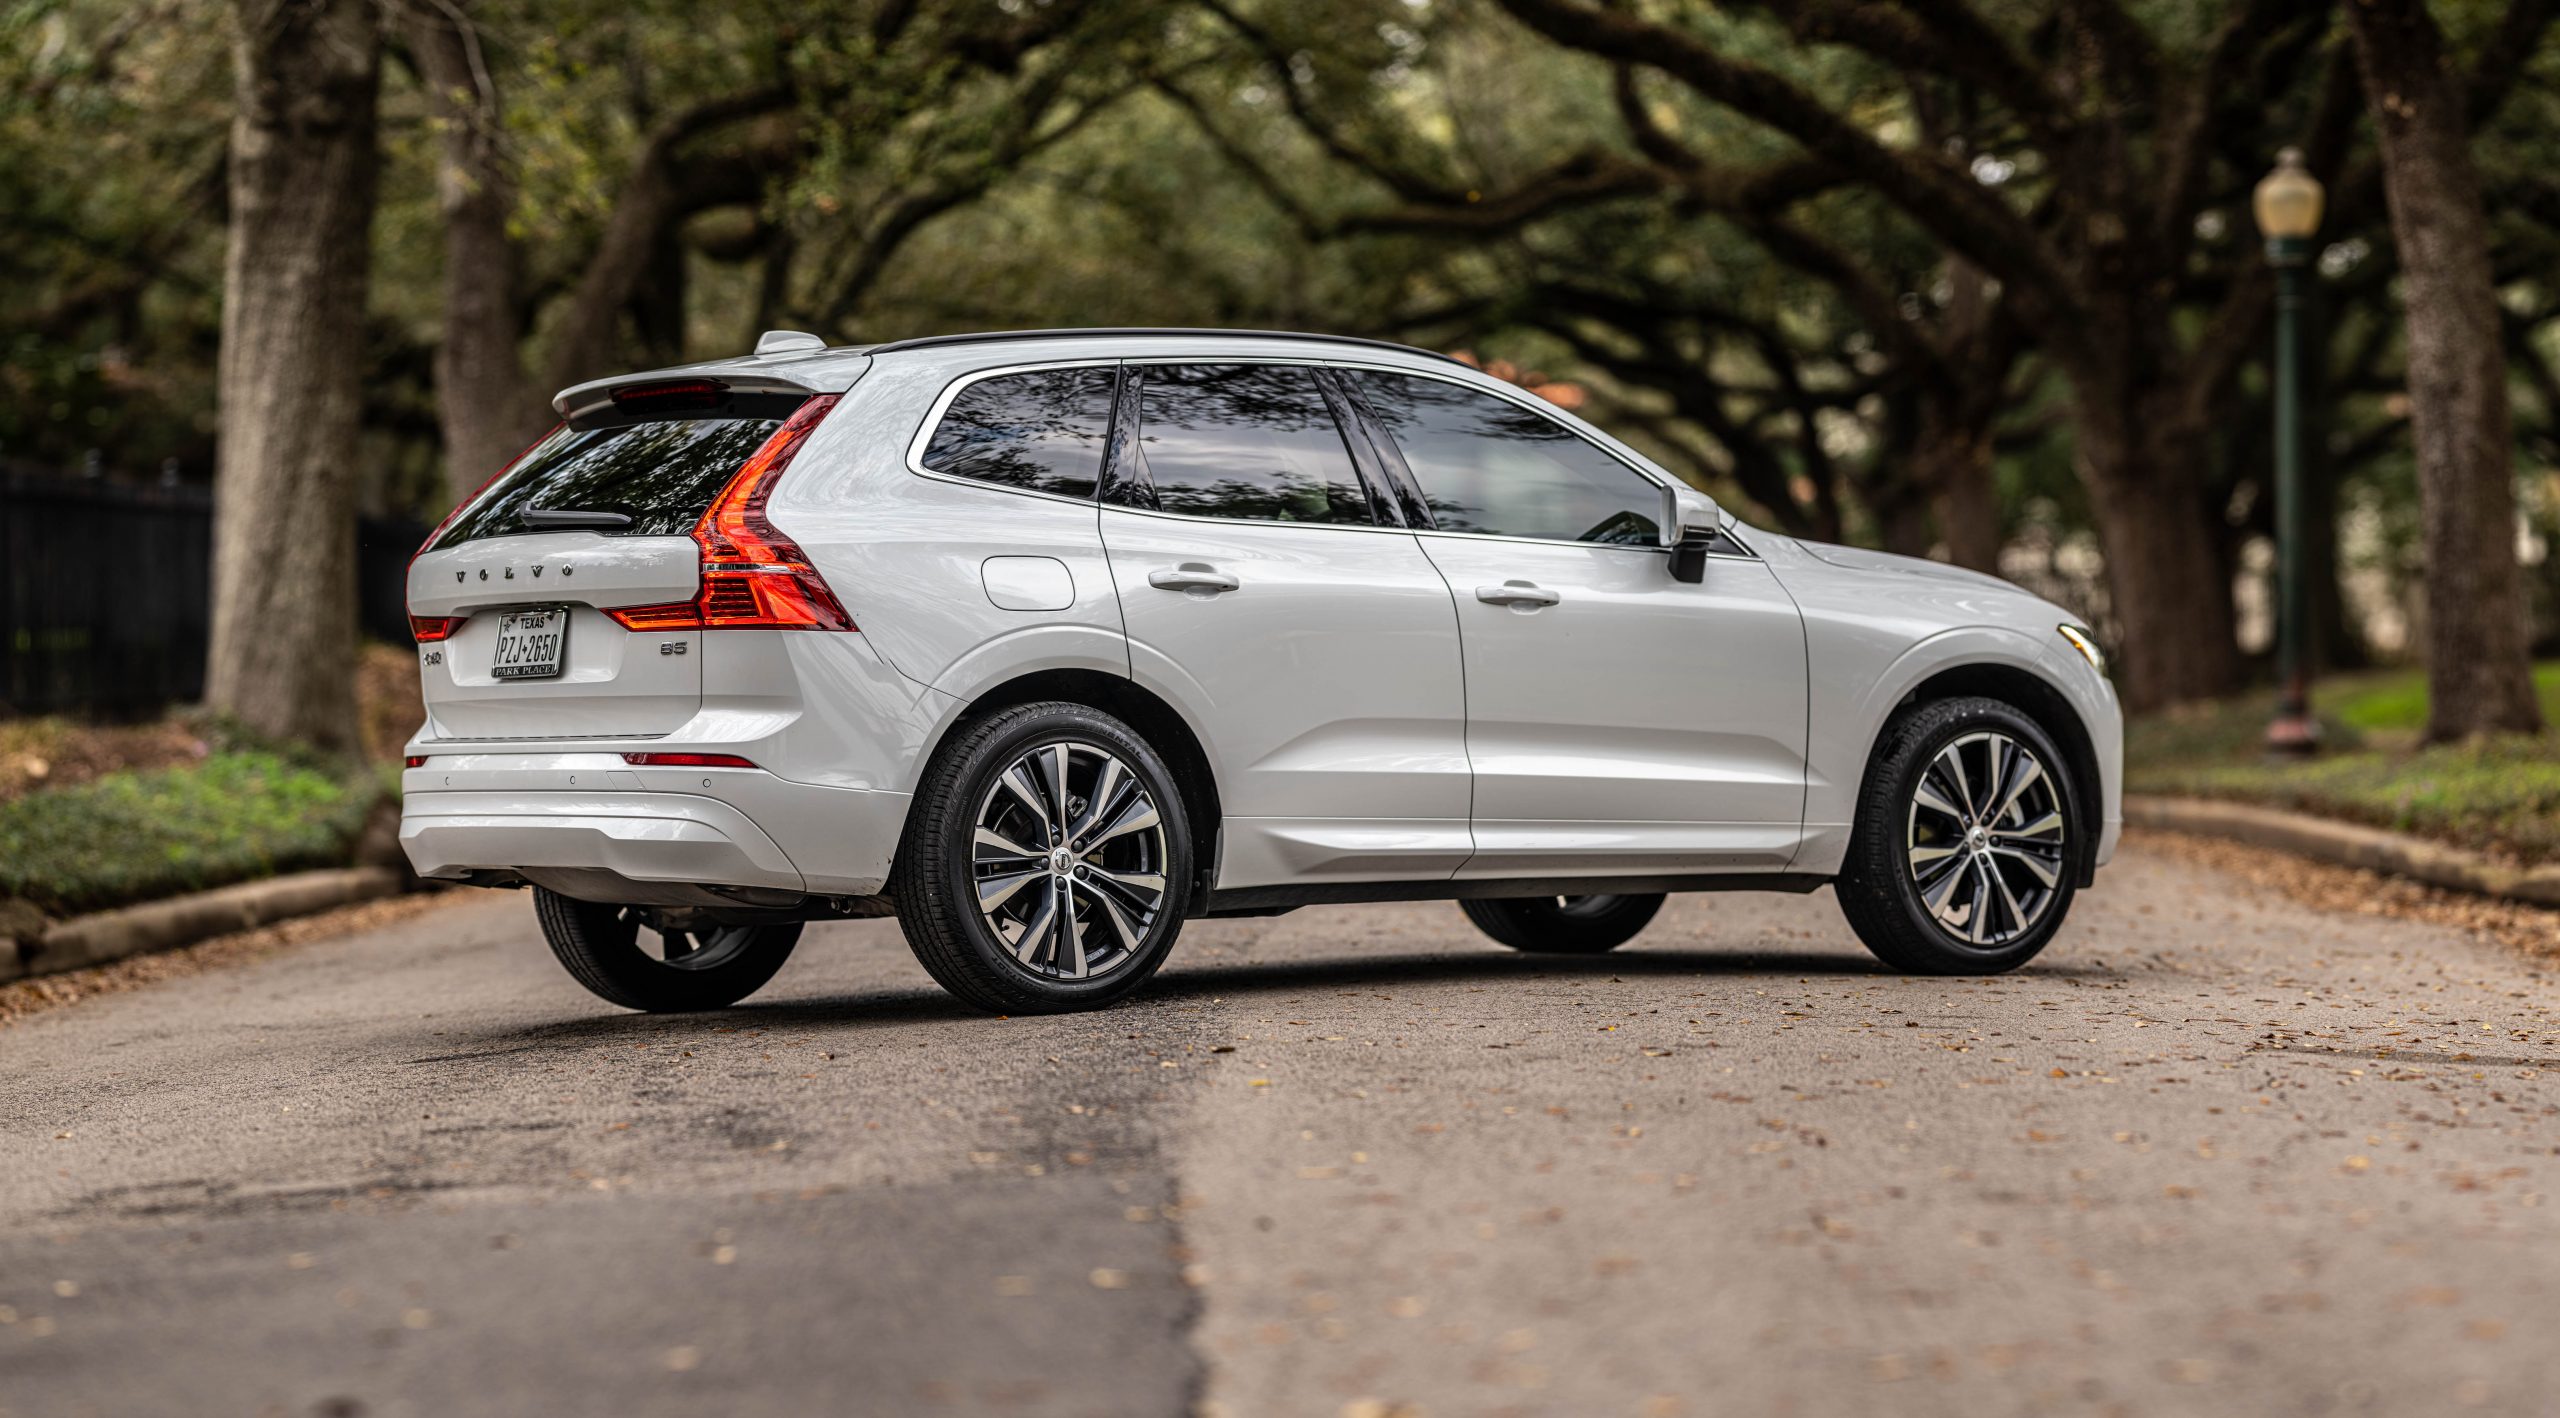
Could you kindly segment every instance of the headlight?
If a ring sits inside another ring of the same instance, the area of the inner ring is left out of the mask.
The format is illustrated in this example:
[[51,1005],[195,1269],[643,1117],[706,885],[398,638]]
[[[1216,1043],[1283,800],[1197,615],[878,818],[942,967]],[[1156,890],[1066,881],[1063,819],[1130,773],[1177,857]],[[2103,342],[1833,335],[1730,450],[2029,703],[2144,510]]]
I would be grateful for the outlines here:
[[2103,676],[2107,673],[2107,662],[2104,654],[2086,628],[2071,624],[2064,624],[2057,627],[2059,633]]

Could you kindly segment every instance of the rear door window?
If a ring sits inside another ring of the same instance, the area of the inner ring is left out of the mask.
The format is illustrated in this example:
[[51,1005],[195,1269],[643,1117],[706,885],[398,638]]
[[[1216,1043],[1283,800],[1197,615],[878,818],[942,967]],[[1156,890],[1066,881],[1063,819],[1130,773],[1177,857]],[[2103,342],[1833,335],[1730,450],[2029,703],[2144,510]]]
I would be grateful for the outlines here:
[[1663,493],[1656,484],[1561,423],[1519,403],[1441,379],[1362,370],[1346,372],[1400,451],[1440,530],[1562,541],[1655,545]]
[[1186,364],[1141,366],[1137,447],[1159,511],[1247,520],[1371,525],[1370,500],[1337,423],[1310,369],[1289,365]]
[[1071,498],[1090,499],[1094,494],[1110,429],[1116,369],[1107,366],[1029,371],[991,376],[968,384],[951,400],[919,461],[930,471]]
[[525,513],[538,510],[617,513],[631,519],[628,525],[581,528],[611,535],[682,535],[690,531],[749,457],[782,425],[778,418],[669,419],[587,431],[562,426],[522,456],[508,472],[462,512],[435,545],[437,550],[485,538],[561,529],[527,523]]

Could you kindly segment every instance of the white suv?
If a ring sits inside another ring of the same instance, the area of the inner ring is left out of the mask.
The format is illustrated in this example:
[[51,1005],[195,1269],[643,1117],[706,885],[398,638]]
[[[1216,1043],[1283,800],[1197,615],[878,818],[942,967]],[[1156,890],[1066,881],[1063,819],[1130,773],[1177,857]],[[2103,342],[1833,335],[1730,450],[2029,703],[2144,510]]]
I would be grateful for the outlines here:
[[428,716],[407,757],[402,843],[424,876],[534,889],[539,922],[566,967],[600,997],[646,1011],[724,1008],[772,978],[809,920],[894,914],[932,977],[970,1004],[1006,1013],[1098,1007],[1142,986],[1190,916],[1271,914],[1314,903],[1454,898],[1491,938],[1524,951],[1602,952],[1634,936],[1670,891],[1834,889],[1859,936],[1894,967],[1943,974],[2011,969],[2044,947],[2119,834],[2120,715],[2095,645],[2063,610],[1985,575],[1746,529],[1633,450],[1528,393],[1435,354],[1362,340],[1225,331],[1081,330],[938,337],[847,350],[777,331],[752,356],[581,384],[555,401],[565,420],[433,533],[408,575]]

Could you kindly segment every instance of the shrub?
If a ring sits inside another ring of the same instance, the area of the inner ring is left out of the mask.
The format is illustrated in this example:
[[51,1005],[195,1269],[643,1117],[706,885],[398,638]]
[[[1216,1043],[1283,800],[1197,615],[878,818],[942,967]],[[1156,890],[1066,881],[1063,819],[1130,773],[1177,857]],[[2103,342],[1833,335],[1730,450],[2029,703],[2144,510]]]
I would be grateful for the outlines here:
[[334,766],[257,749],[231,749],[181,767],[115,773],[78,786],[40,791],[0,804],[0,898],[21,897],[56,917],[242,881],[286,871],[345,863],[383,785],[376,774],[349,775]]

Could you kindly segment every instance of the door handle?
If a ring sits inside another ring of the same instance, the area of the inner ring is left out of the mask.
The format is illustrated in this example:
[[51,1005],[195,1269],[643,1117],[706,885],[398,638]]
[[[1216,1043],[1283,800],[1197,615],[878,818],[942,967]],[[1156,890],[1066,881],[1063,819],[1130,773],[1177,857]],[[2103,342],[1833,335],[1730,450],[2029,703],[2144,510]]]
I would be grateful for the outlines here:
[[1479,585],[1474,594],[1478,600],[1489,604],[1505,606],[1550,606],[1558,603],[1561,598],[1557,592],[1540,587],[1530,582],[1514,580],[1497,585]]
[[1222,593],[1238,589],[1241,583],[1236,576],[1218,571],[1205,563],[1187,562],[1176,567],[1162,568],[1149,573],[1147,583],[1158,589],[1181,592]]

